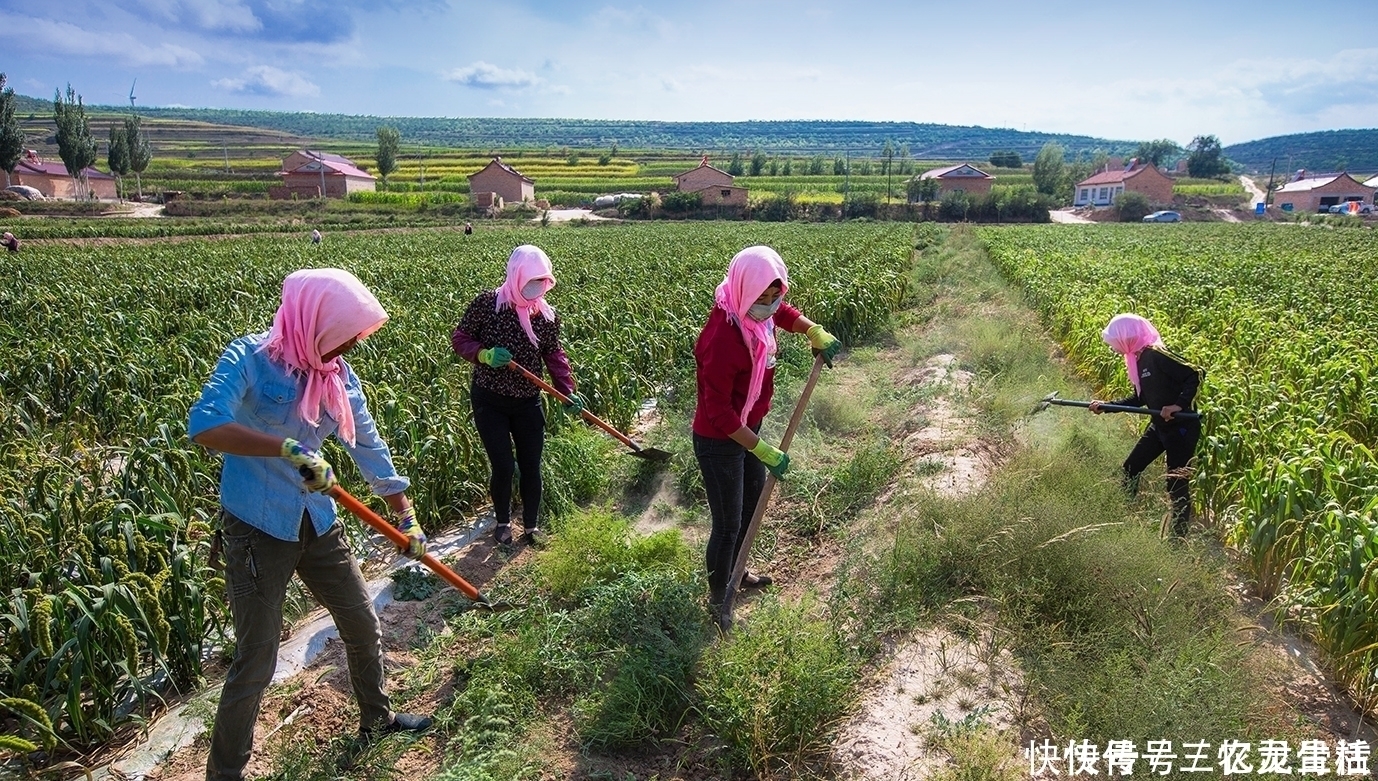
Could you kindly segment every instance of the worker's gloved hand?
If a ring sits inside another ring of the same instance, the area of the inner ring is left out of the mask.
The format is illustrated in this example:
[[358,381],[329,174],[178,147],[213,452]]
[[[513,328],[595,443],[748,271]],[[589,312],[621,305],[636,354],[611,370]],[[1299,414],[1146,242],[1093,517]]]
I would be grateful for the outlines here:
[[308,489],[315,492],[326,492],[336,485],[337,481],[331,466],[320,454],[305,447],[295,439],[285,438],[281,448],[281,456],[289,461],[301,475]]
[[758,444],[749,451],[766,465],[767,469],[777,478],[783,477],[789,467],[790,461],[788,454],[769,444],[763,439],[759,439]]
[[398,546],[399,553],[414,559],[418,559],[425,555],[426,551],[427,538],[416,519],[415,506],[410,506],[405,510],[396,514],[396,519],[395,527],[409,538],[409,546]]
[[506,349],[502,347],[494,347],[485,349],[479,351],[478,356],[479,362],[494,368],[499,368],[507,365],[512,359],[511,353]]
[[829,367],[831,368],[833,359],[841,349],[841,342],[817,323],[806,330],[806,335],[810,342],[812,348],[820,353]]
[[586,399],[576,392],[572,392],[566,395],[569,400],[569,404],[562,404],[562,410],[568,414],[575,416],[579,416],[587,407],[587,403]]

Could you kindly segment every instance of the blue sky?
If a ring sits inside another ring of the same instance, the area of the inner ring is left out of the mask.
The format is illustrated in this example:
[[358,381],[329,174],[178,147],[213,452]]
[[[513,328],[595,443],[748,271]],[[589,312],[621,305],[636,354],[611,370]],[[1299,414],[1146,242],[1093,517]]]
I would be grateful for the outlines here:
[[1378,18],[1373,0],[1315,3],[1152,0],[1146,2],[1035,0],[700,2],[657,3],[533,0],[96,0],[0,0],[0,68],[18,92],[47,98],[69,82],[89,103],[124,104],[135,78],[138,105],[172,105],[422,116],[502,116],[672,120],[849,119],[931,122],[1086,134],[1119,139],[1171,138],[1186,144],[1195,134],[1214,133],[1227,144],[1286,133],[1378,125]]

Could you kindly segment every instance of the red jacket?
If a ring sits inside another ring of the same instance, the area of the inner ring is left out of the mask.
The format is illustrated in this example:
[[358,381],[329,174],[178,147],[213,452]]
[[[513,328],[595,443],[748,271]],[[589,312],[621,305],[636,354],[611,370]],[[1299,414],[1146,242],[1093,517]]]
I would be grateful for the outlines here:
[[[694,347],[697,370],[697,402],[692,427],[693,433],[709,438],[726,439],[741,426],[741,412],[745,404],[752,368],[752,359],[740,330],[730,322],[725,311],[715,305]],[[770,409],[773,387],[774,367],[766,369],[759,398],[748,416],[747,426],[757,427]],[[792,330],[801,312],[787,303],[782,303],[773,318],[775,326],[788,331]]]

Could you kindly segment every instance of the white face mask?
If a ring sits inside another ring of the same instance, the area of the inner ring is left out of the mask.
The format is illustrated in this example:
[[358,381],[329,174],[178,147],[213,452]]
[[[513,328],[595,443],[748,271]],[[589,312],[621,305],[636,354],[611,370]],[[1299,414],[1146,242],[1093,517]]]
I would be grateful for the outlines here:
[[524,298],[529,301],[533,301],[542,296],[546,289],[547,280],[543,279],[536,279],[528,281],[521,289],[521,293]]
[[748,311],[749,316],[758,321],[765,321],[771,318],[779,308],[783,300],[783,295],[770,304],[753,304]]

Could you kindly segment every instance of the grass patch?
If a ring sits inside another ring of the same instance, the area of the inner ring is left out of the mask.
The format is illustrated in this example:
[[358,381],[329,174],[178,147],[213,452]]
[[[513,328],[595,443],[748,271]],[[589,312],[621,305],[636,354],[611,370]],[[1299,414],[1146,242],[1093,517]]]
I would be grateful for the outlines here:
[[748,621],[705,655],[698,680],[702,725],[726,742],[733,765],[748,765],[759,778],[800,777],[822,769],[831,748],[831,735],[847,710],[858,662],[832,623],[817,618],[811,599],[792,605],[765,598],[753,610]]

